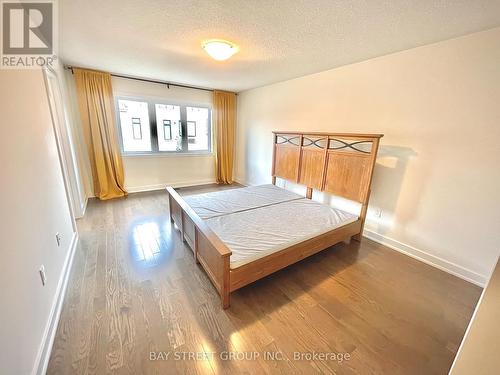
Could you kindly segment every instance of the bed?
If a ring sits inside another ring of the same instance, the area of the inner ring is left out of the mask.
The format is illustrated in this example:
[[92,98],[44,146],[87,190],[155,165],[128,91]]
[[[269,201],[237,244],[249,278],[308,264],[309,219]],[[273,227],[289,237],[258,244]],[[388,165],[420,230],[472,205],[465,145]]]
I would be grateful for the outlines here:
[[[361,240],[369,200],[371,181],[381,134],[314,133],[280,132],[273,132],[272,185],[263,185],[184,197],[180,196],[172,187],[168,188],[171,221],[177,225],[183,238],[194,252],[195,259],[204,269],[220,295],[223,308],[230,307],[230,293],[276,271],[347,239]],[[311,200],[313,190],[322,191],[361,203],[360,215],[354,215]],[[306,186],[305,197],[275,186],[277,177]]]

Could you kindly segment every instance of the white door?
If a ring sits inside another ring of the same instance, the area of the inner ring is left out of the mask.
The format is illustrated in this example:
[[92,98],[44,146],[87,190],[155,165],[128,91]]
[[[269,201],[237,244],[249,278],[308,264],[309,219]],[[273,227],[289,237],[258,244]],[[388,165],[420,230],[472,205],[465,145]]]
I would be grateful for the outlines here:
[[58,149],[69,201],[73,217],[78,218],[82,217],[84,213],[86,200],[80,177],[80,171],[76,156],[74,144],[72,135],[64,105],[60,83],[56,73],[51,68],[44,69],[47,92],[49,100]]

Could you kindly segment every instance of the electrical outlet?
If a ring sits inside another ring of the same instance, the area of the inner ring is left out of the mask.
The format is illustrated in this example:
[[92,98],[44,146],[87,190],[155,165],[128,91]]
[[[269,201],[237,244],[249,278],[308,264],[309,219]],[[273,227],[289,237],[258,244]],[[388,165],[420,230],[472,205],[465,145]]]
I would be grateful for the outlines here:
[[55,237],[56,237],[57,246],[59,247],[61,245],[62,237],[59,233],[56,233]]
[[374,218],[381,218],[382,216],[382,209],[378,208],[373,208],[371,211],[371,212],[370,216]]
[[39,268],[39,273],[41,280],[43,286],[45,286],[47,280],[46,277],[44,265],[41,265],[40,270]]

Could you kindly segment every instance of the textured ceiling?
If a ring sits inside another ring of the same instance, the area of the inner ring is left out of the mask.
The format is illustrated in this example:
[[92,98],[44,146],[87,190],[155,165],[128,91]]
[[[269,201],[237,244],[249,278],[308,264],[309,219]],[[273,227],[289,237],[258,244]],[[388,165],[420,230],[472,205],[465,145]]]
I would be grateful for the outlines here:
[[[214,0],[208,1],[170,0],[60,0],[60,22],[61,56],[66,63],[124,74],[229,90],[239,91],[328,69],[494,27],[500,26],[500,1],[470,0],[380,0],[376,1],[294,0]],[[231,40],[240,46],[240,52],[228,61],[218,62],[209,58],[200,46],[201,40],[219,38]]]

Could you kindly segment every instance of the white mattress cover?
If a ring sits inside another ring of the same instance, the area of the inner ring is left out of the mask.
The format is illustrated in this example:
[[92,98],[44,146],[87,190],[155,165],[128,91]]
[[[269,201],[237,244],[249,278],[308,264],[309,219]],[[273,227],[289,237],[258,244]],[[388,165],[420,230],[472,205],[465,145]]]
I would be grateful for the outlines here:
[[268,206],[212,218],[205,220],[208,225],[231,250],[230,265],[232,269],[239,267],[252,261],[327,232],[331,230],[353,222],[357,220],[357,216],[308,199],[303,198]]
[[271,184],[252,186],[243,188],[231,189],[208,193],[182,197],[197,214],[200,218],[205,219],[260,207],[297,199],[302,199],[302,196]]

